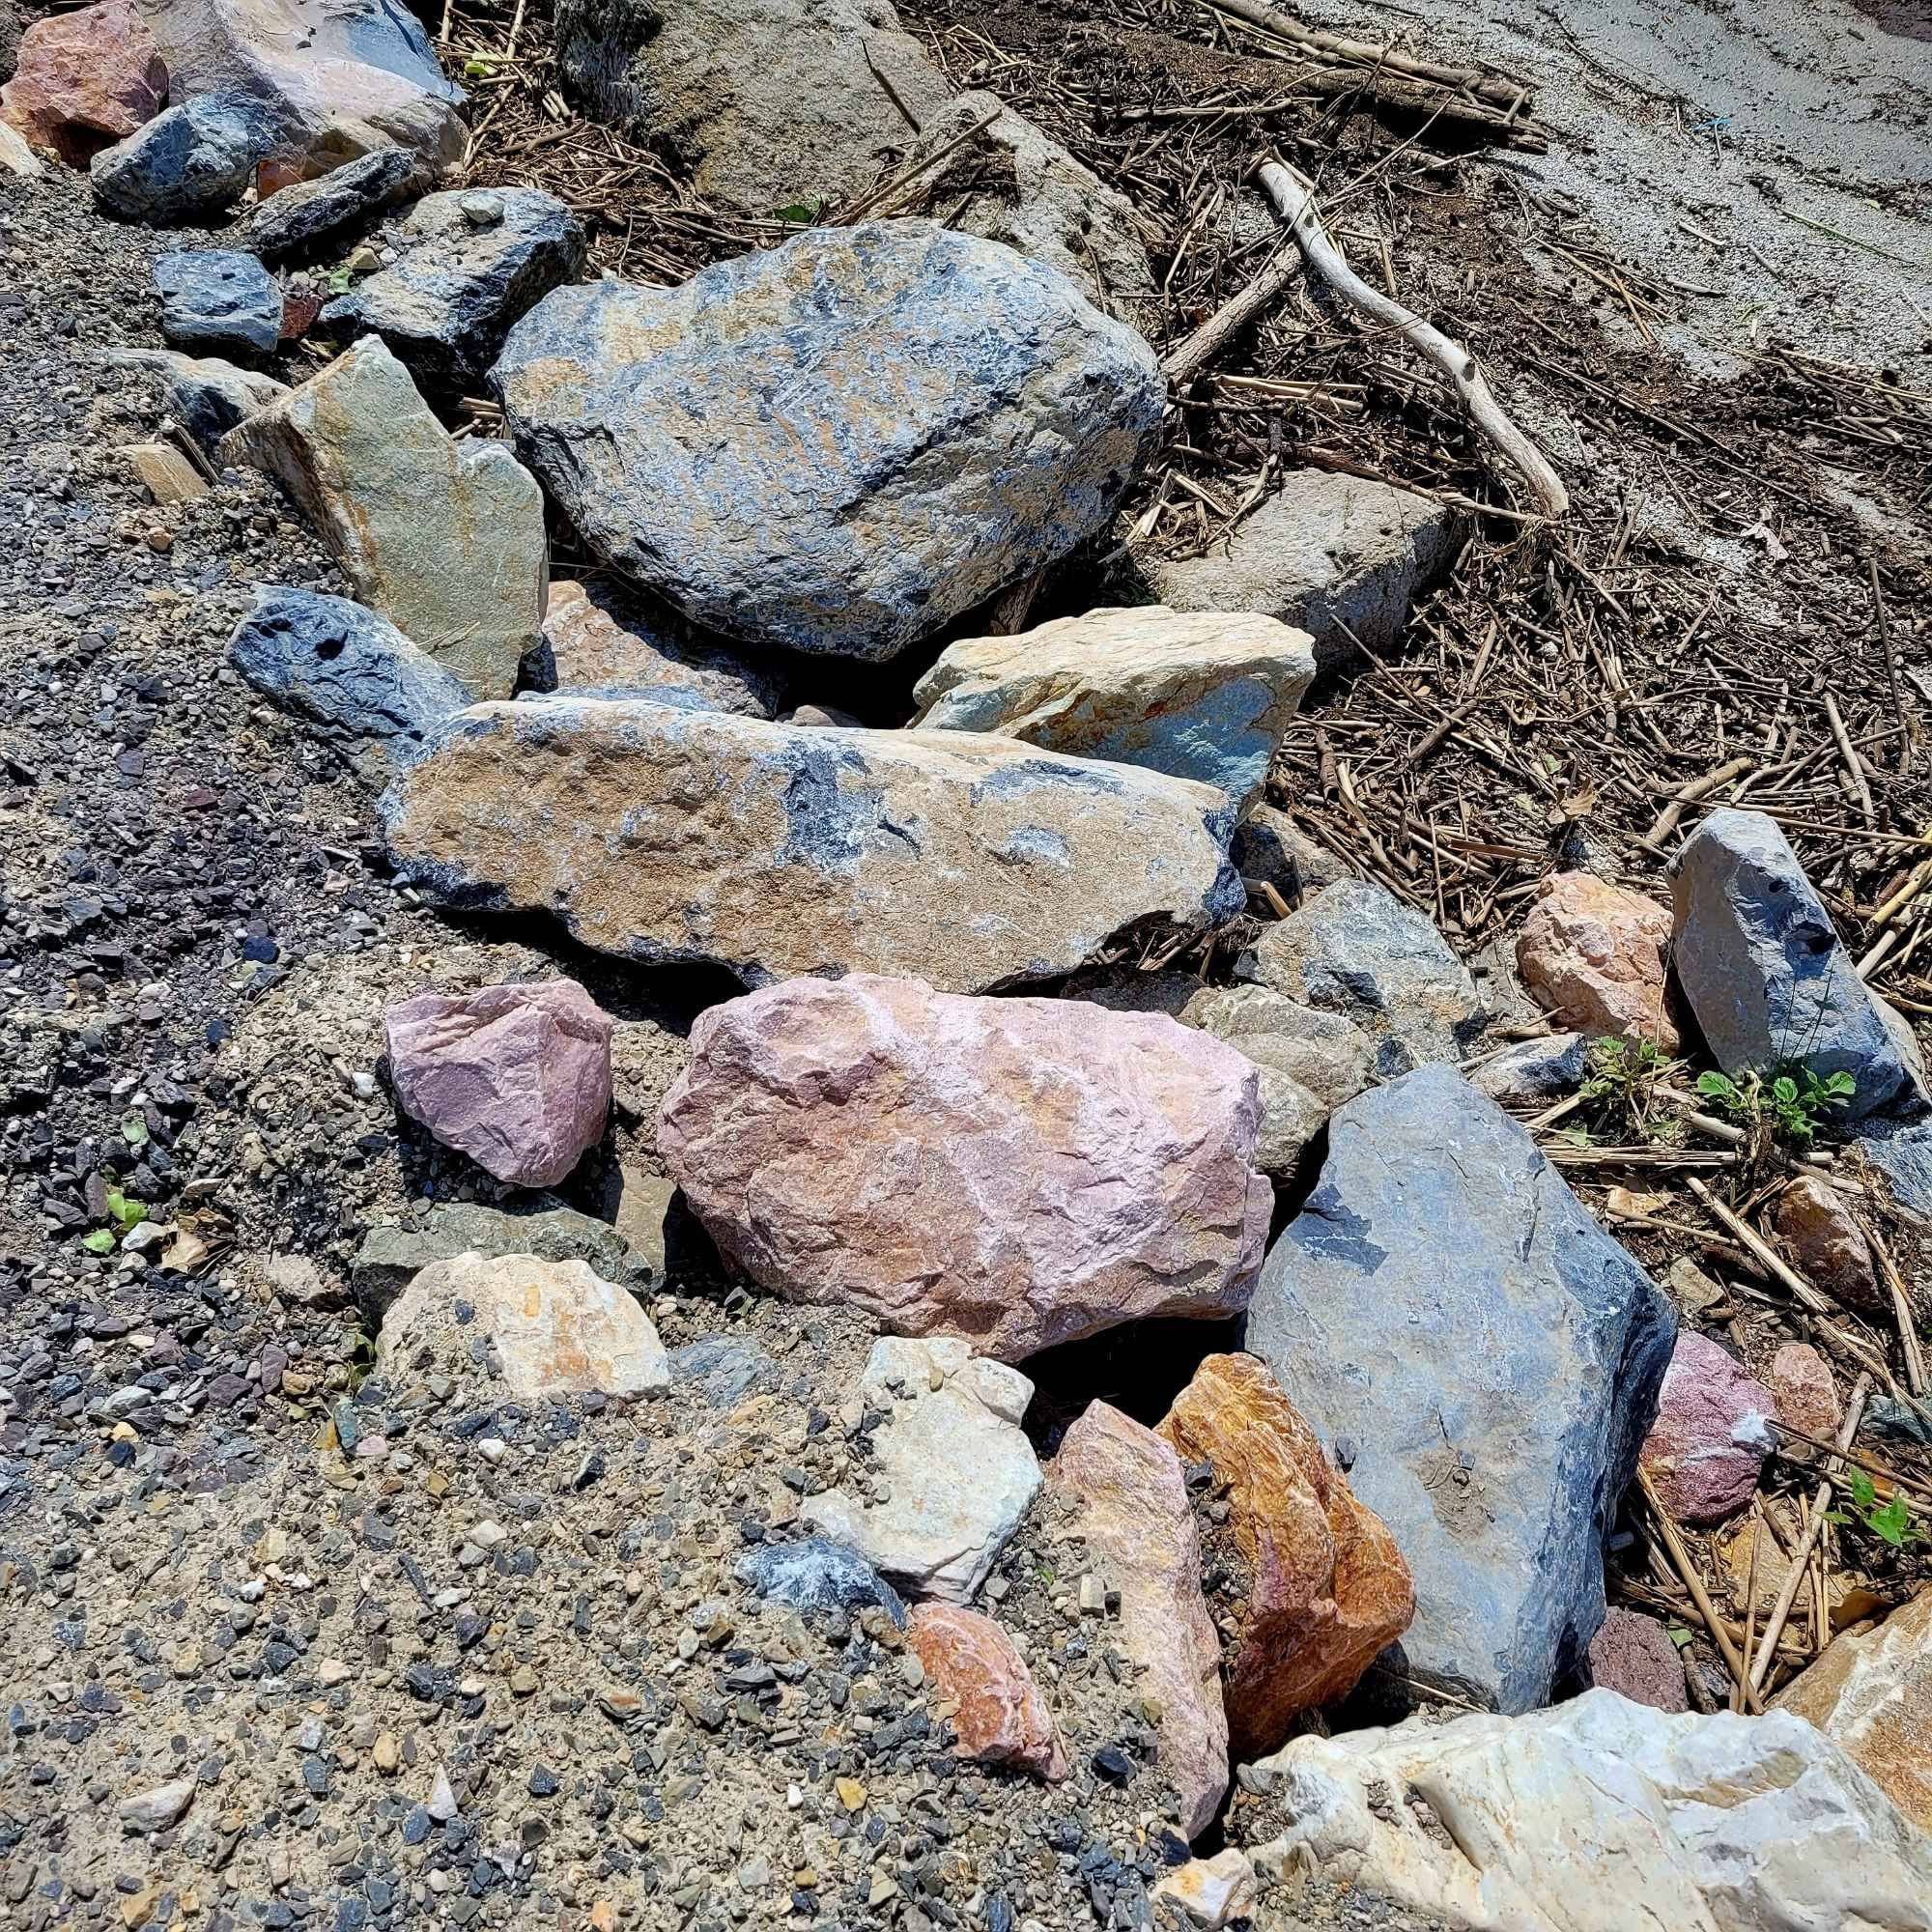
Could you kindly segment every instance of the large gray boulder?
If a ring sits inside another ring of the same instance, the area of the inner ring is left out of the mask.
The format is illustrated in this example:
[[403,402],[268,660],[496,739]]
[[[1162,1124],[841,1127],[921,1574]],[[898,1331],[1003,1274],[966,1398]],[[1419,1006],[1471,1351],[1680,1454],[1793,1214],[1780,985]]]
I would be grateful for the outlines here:
[[162,254],[153,264],[154,282],[160,296],[160,327],[165,340],[181,350],[214,350],[258,360],[277,347],[283,311],[282,291],[254,256],[231,250],[186,250]]
[[1882,1112],[1915,1112],[1924,1107],[1923,1066],[1909,1025],[1869,991],[1776,822],[1764,813],[1724,810],[1712,812],[1680,851],[1672,870],[1675,972],[1712,1055],[1728,1073],[1802,1065],[1821,1077],[1843,1071],[1855,1080],[1856,1091],[1833,1118],[1846,1122]]
[[216,223],[252,183],[256,163],[273,151],[274,123],[259,103],[244,97],[204,95],[164,110],[123,140],[94,156],[89,166],[96,204],[111,213],[132,220],[168,226]]
[[1104,528],[1163,411],[1164,385],[1150,347],[1127,327],[1100,315],[1066,278],[998,246],[916,220],[801,234],[782,247],[724,262],[668,291],[607,282],[555,290],[513,329],[493,376],[517,448],[598,555],[665,597],[703,628],[753,642],[870,660],[886,659]]
[[1583,1655],[1605,1613],[1603,1541],[1653,1414],[1677,1328],[1672,1306],[1634,1260],[1598,1227],[1522,1129],[1448,1067],[1430,1065],[1348,1102],[1329,1121],[1329,1153],[1315,1193],[1270,1252],[1248,1315],[1247,1347],[1269,1364],[1286,1395],[1337,1454],[1358,1499],[1385,1520],[1414,1574],[1417,1616],[1403,1644],[1412,1679],[1507,1713],[1538,1708]]

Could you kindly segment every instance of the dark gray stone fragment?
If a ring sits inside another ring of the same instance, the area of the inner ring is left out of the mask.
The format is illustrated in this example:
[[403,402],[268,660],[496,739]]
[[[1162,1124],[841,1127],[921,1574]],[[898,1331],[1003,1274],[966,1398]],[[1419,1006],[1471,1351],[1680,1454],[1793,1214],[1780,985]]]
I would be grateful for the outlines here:
[[895,1590],[858,1552],[828,1539],[814,1537],[789,1543],[762,1546],[739,1560],[736,1576],[761,1598],[799,1609],[854,1612],[871,1605],[885,1609],[896,1626],[904,1627],[906,1607]]
[[428,165],[414,150],[397,146],[375,149],[316,179],[288,185],[259,204],[247,219],[245,245],[266,261],[307,260],[339,250],[355,240],[388,208],[430,185]]
[[250,185],[256,163],[272,151],[276,136],[275,121],[260,103],[243,96],[203,95],[164,110],[126,138],[95,155],[89,166],[96,204],[117,215],[156,225],[202,224],[218,219],[240,200]]
[[162,299],[161,329],[166,341],[188,350],[209,350],[256,359],[273,351],[279,339],[283,298],[275,281],[254,256],[234,250],[188,250],[162,255],[154,264],[154,278]]

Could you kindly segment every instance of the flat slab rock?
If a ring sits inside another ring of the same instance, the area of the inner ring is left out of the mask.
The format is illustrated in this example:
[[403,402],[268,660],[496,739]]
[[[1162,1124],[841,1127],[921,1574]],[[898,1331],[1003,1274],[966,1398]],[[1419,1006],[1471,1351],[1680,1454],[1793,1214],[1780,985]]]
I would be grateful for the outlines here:
[[1226,803],[1214,790],[1128,767],[1070,759],[993,736],[791,726],[663,703],[559,696],[475,707],[447,721],[382,802],[387,843],[411,884],[445,903],[554,911],[586,945],[645,961],[716,961],[750,985],[823,971],[918,974],[948,989],[974,990],[1071,972],[1124,923],[1154,913],[1198,927],[1239,909],[1241,890],[1225,859]]
[[254,256],[235,250],[188,250],[162,254],[154,264],[154,279],[160,298],[160,328],[165,339],[181,349],[213,351],[257,360],[274,350],[279,340],[284,299],[279,286]]
[[627,1286],[643,1286],[654,1279],[609,1224],[563,1206],[542,1207],[532,1212],[510,1212],[468,1201],[436,1204],[421,1228],[383,1222],[368,1228],[352,1262],[352,1281],[359,1305],[380,1315],[421,1269],[468,1252],[490,1258],[523,1254],[546,1261],[582,1261],[606,1281]]
[[800,1302],[855,1307],[898,1333],[958,1335],[1005,1361],[1146,1315],[1228,1316],[1246,1305],[1271,1210],[1272,1191],[1251,1163],[1260,1114],[1253,1071],[1237,1053],[1161,1015],[1119,1013],[1074,1001],[960,999],[915,980],[860,975],[833,982],[802,979],[708,1009],[693,1029],[694,1063],[667,1096],[658,1133],[660,1153],[719,1245],[764,1287]]
[[261,202],[248,213],[244,231],[247,247],[266,261],[301,260],[326,254],[355,239],[384,210],[429,187],[433,177],[422,156],[413,149],[392,146],[374,149],[314,179],[289,184]]
[[1151,351],[1129,327],[1099,314],[1065,277],[999,246],[920,220],[811,230],[774,249],[738,256],[666,291],[609,281],[556,290],[513,329],[492,376],[516,447],[597,554],[709,630],[753,643],[870,660],[887,659],[1101,530],[1139,465],[1164,407],[1164,385]]

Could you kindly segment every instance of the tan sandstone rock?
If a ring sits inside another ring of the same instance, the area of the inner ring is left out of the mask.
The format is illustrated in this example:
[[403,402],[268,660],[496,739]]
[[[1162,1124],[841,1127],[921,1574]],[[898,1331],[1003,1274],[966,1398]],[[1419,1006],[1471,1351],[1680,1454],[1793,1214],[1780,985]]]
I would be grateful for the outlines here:
[[1023,1659],[1000,1625],[970,1609],[942,1603],[916,1605],[907,1621],[906,1639],[937,1693],[959,1706],[952,1719],[960,1757],[1026,1769],[1052,1782],[1063,1780],[1070,1769],[1058,1727]]
[[1518,939],[1518,967],[1527,990],[1569,1028],[1593,1036],[1649,1039],[1667,1054],[1676,1052],[1680,1037],[1665,1005],[1665,985],[1672,919],[1670,909],[1586,872],[1570,870],[1545,879]]

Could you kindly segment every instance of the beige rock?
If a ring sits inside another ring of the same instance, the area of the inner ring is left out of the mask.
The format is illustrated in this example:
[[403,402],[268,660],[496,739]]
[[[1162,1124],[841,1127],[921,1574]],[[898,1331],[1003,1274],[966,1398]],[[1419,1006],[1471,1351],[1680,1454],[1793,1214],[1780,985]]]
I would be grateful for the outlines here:
[[686,692],[705,707],[764,719],[772,717],[782,685],[776,673],[738,658],[720,643],[701,641],[688,624],[668,611],[647,611],[641,601],[609,581],[571,580],[551,584],[542,628],[553,661],[556,690],[589,691],[608,696],[645,696],[664,688]]
[[1803,1176],[1790,1180],[1777,1198],[1774,1219],[1775,1229],[1796,1268],[1815,1284],[1855,1309],[1877,1310],[1887,1305],[1868,1242],[1843,1194],[1821,1178]]
[[1189,1923],[1205,1932],[1218,1932],[1232,1920],[1252,1918],[1257,1904],[1257,1877],[1248,1856],[1236,1847],[1228,1847],[1208,1860],[1192,1860],[1163,1877],[1151,1889],[1150,1898],[1157,1904],[1165,1900],[1179,1908]]
[[157,505],[191,500],[207,494],[209,485],[199,471],[178,450],[167,444],[156,442],[127,445],[122,452],[135,475]]
[[43,172],[43,164],[34,153],[26,138],[8,122],[0,119],[0,168],[22,178],[33,178]]
[[1668,1055],[1676,1052],[1680,1037],[1665,1005],[1665,983],[1673,915],[1668,908],[1581,870],[1546,877],[1518,939],[1518,967],[1527,990],[1569,1028],[1592,1036],[1650,1039]]

